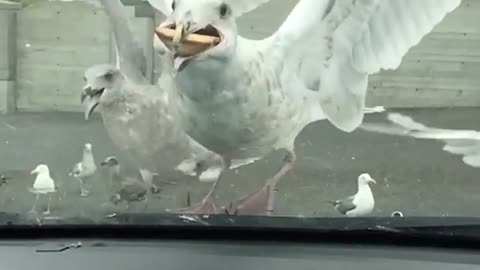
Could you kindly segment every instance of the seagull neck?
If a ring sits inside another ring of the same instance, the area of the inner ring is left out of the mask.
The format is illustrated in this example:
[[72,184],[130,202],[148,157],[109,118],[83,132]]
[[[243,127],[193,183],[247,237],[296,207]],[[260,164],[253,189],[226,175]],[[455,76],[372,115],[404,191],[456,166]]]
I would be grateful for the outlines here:
[[120,165],[114,165],[116,166],[112,166],[110,172],[111,176],[116,176],[120,175]]
[[112,85],[113,87],[111,88],[121,88],[120,85],[121,87],[124,83],[130,81],[123,76],[119,76],[113,81]]
[[49,172],[41,172],[37,174],[36,181],[39,180],[45,180],[51,178]]
[[258,54],[257,50],[252,50],[252,42],[256,41],[246,40],[244,38],[238,37],[234,56],[232,61],[234,65],[244,66],[245,63],[248,63],[253,60],[260,60],[262,59],[258,59]]
[[356,193],[360,193],[371,192],[370,186],[368,184],[364,183],[358,183],[358,192]]
[[88,162],[89,163],[95,163],[94,160],[92,152],[89,150],[85,150],[83,153],[82,163]]

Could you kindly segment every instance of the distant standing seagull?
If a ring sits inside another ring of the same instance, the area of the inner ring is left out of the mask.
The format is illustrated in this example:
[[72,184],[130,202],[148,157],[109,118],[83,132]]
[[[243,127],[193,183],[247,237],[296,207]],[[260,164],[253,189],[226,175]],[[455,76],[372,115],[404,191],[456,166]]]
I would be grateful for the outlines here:
[[69,174],[71,176],[75,177],[80,183],[81,192],[81,196],[87,196],[89,193],[85,186],[87,180],[92,178],[95,173],[97,169],[93,155],[92,148],[92,144],[86,143],[83,150],[83,156],[81,161],[77,163]]
[[50,193],[55,193],[55,184],[53,179],[51,178],[49,169],[47,165],[41,164],[31,171],[31,175],[36,174],[36,177],[33,186],[29,191],[36,194],[36,198],[31,210],[31,212],[36,212],[36,207],[40,194],[48,194],[49,196],[47,210],[43,214],[50,214],[50,209],[51,197]]
[[356,194],[341,200],[331,201],[330,202],[335,208],[340,213],[349,217],[357,217],[364,216],[369,214],[373,211],[375,203],[373,195],[369,185],[370,182],[376,184],[376,182],[369,174],[365,173],[358,176],[358,190]]
[[139,170],[134,170],[123,168],[116,157],[110,156],[104,160],[100,165],[109,169],[108,170],[112,188],[115,193],[110,199],[115,205],[123,201],[127,202],[127,211],[130,207],[132,202],[136,202],[143,201],[147,207],[147,202],[149,191],[149,187],[152,188],[146,183],[145,183]]

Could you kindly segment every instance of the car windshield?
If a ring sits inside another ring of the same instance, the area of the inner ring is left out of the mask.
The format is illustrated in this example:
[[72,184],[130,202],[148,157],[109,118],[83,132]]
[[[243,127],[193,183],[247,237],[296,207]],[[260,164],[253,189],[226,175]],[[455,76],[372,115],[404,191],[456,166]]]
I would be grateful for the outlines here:
[[288,217],[298,220],[313,218],[337,218],[478,217],[480,150],[479,116],[480,94],[480,25],[478,21],[480,2],[473,0],[370,1],[251,0],[0,0],[0,204],[3,212],[27,220],[76,220],[79,225],[88,220],[105,221],[123,215],[150,217],[156,222],[167,216],[198,217]]

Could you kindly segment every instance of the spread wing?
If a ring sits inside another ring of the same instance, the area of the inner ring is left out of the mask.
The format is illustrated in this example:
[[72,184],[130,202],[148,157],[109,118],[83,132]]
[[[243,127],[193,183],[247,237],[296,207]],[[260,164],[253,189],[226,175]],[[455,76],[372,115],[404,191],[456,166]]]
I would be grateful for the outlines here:
[[462,130],[444,129],[429,127],[415,121],[410,117],[396,113],[392,113],[387,116],[391,123],[390,124],[372,123],[365,123],[360,126],[361,129],[373,132],[394,135],[406,136],[423,139],[431,139],[443,141],[445,143],[443,150],[456,155],[462,155],[464,163],[473,167],[480,167],[480,132],[473,130]]
[[352,131],[360,125],[363,119],[366,92],[368,83],[368,75],[376,73],[383,69],[394,69],[399,66],[404,55],[438,24],[447,14],[459,6],[461,0],[304,0],[300,0],[276,33],[266,40],[268,50],[285,59],[283,63],[287,67],[301,79],[307,88],[317,91],[320,105],[330,121],[337,127],[345,131]]
[[123,5],[120,0],[100,0],[108,17],[111,24],[115,39],[117,58],[117,65],[124,74],[131,79],[139,83],[146,82],[146,59],[142,48],[140,44],[133,34],[131,23],[126,13],[125,7]]

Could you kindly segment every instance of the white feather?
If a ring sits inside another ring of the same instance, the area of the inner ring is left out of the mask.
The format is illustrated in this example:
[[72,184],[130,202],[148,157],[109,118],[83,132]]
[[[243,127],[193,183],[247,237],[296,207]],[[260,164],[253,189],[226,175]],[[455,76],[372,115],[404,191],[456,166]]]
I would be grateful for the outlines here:
[[318,90],[318,96],[322,109],[332,124],[345,131],[352,131],[360,125],[363,119],[368,79],[368,75],[376,73],[382,69],[394,69],[398,67],[404,55],[438,24],[447,14],[459,6],[461,0],[393,0],[389,1],[375,0],[339,0],[335,1],[319,0],[301,0],[278,31],[269,39],[270,45],[267,50],[274,49],[278,55],[288,55],[288,65],[296,67],[295,71],[307,87],[313,90]]
[[407,136],[420,139],[430,139],[443,141],[445,144],[442,149],[447,152],[457,155],[463,155],[463,162],[472,167],[480,167],[480,132],[475,130],[464,130],[444,129],[427,126],[412,119],[411,117],[397,113],[392,113],[388,115],[388,119],[392,124],[370,123],[361,124],[360,128],[367,131],[393,135]]
[[31,192],[38,194],[45,194],[55,192],[55,184],[53,179],[51,178],[48,166],[41,164],[42,165],[38,165],[35,171],[37,174],[35,180],[33,184],[33,188],[30,189]]

